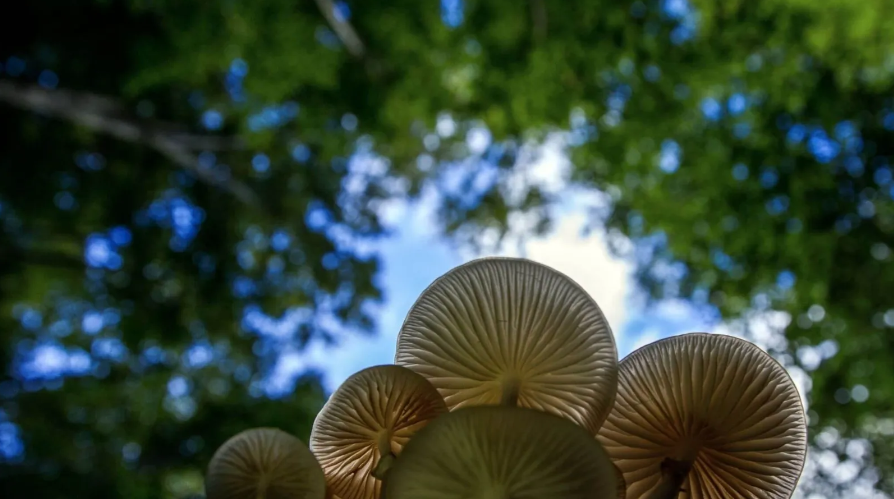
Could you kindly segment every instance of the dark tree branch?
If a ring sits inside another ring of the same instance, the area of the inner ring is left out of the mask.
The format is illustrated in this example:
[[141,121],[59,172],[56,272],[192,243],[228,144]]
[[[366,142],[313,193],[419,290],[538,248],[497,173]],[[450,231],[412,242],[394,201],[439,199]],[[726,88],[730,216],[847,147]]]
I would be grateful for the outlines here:
[[362,41],[353,27],[347,20],[339,18],[336,14],[336,7],[333,0],[315,0],[321,12],[326,19],[332,29],[352,56],[361,59],[365,56],[366,50]]
[[4,262],[8,265],[30,265],[77,271],[83,271],[86,267],[85,262],[79,257],[63,252],[57,252],[35,248],[4,247],[0,247],[0,262]]
[[140,120],[127,115],[120,103],[108,97],[87,93],[62,90],[48,90],[32,85],[21,85],[6,81],[0,81],[0,100],[17,107],[67,120],[98,132],[107,134],[121,140],[148,145],[160,152],[181,167],[189,171],[202,181],[226,191],[244,203],[254,207],[261,206],[258,198],[249,186],[235,179],[222,176],[200,166],[195,153],[196,150],[224,150],[242,148],[242,142],[237,139],[197,135],[184,132],[182,128],[166,123],[148,120]]
[[192,150],[217,151],[224,151],[241,150],[245,148],[245,142],[237,137],[224,137],[172,132],[167,135],[170,140],[187,149]]

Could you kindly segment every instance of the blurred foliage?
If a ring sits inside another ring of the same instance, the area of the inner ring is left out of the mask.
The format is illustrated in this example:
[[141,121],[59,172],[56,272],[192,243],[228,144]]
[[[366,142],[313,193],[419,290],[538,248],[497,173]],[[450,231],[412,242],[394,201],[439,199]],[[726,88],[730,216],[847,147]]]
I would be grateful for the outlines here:
[[[538,231],[550,226],[547,209],[558,197],[535,183],[514,189],[510,177],[525,145],[564,129],[574,166],[571,180],[610,194],[613,208],[606,222],[609,235],[626,234],[637,244],[616,246],[638,259],[640,280],[655,298],[685,297],[734,319],[755,308],[789,311],[793,319],[775,353],[812,373],[811,428],[869,441],[881,488],[894,493],[894,382],[889,359],[894,351],[891,254],[894,211],[890,162],[894,124],[894,22],[892,1],[799,0],[622,2],[467,0],[461,12],[418,1],[338,3],[338,15],[322,15],[330,1],[176,2],[166,0],[48,0],[3,7],[3,19],[24,29],[0,31],[0,106],[0,285],[1,319],[0,455],[17,455],[0,469],[5,497],[141,497],[179,497],[198,492],[201,468],[224,438],[247,426],[275,425],[304,438],[324,395],[316,378],[308,374],[270,394],[266,387],[282,352],[297,351],[310,341],[337,341],[372,328],[371,306],[382,297],[375,278],[379,263],[368,242],[385,234],[377,209],[390,199],[417,195],[426,184],[442,189],[441,220],[446,232],[465,238],[505,229],[513,214],[533,213]],[[21,102],[32,89],[70,112],[60,120]],[[97,125],[97,116],[138,132],[123,138]],[[344,50],[344,27],[357,31],[361,50]],[[818,441],[817,446],[845,457],[846,448]],[[58,98],[65,91],[81,97],[78,103]]]

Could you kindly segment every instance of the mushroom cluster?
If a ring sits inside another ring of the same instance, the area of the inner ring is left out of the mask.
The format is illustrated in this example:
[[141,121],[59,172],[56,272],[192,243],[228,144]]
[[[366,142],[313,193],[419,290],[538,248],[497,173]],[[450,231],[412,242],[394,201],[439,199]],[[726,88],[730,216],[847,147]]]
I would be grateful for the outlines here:
[[277,429],[250,429],[225,442],[212,457],[206,476],[206,499],[657,499],[790,498],[800,476],[806,453],[806,424],[799,394],[784,368],[754,344],[733,337],[696,332],[648,344],[620,361],[610,327],[595,301],[571,279],[549,267],[521,258],[484,258],[457,267],[433,282],[412,306],[398,336],[395,364],[371,367],[354,374],[335,391],[315,420],[308,449],[300,440]]

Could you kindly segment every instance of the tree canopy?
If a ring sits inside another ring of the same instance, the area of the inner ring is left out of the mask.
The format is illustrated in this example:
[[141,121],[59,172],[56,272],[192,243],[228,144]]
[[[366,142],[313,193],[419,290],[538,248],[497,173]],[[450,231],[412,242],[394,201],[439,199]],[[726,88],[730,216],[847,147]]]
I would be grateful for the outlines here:
[[[816,490],[829,490],[862,479],[894,494],[894,378],[889,367],[894,345],[892,238],[894,227],[894,20],[891,1],[726,0],[562,1],[471,0],[362,2],[290,1],[49,0],[19,3],[3,17],[14,29],[0,31],[0,253],[0,480],[11,497],[155,497],[185,497],[200,490],[201,472],[217,444],[247,426],[277,426],[305,438],[325,395],[314,373],[284,381],[274,376],[281,354],[299,350],[313,338],[335,340],[373,329],[373,305],[382,298],[371,241],[387,234],[378,208],[388,199],[416,196],[426,184],[441,190],[440,219],[445,235],[467,239],[487,231],[505,232],[512,214],[529,213],[546,229],[555,195],[533,183],[520,190],[508,184],[523,146],[562,130],[573,165],[570,181],[611,195],[611,213],[592,217],[637,260],[639,281],[654,299],[685,298],[730,321],[769,309],[789,313],[784,339],[768,346],[780,360],[811,373],[810,418],[815,454],[821,458]],[[836,466],[840,462],[858,466],[850,477]]]

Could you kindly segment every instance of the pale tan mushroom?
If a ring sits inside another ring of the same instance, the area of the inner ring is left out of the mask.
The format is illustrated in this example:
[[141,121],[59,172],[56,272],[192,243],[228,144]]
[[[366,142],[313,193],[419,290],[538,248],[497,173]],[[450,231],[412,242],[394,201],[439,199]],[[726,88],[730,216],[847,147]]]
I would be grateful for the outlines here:
[[643,347],[622,360],[617,400],[614,408],[599,433],[598,437],[626,478],[628,499],[649,498],[677,498],[720,499],[739,497],[770,499],[789,498],[799,480],[806,454],[806,424],[800,396],[785,369],[754,344],[734,337],[714,334],[695,333],[665,339]]
[[305,444],[288,433],[272,428],[258,428],[241,432],[224,443],[216,452],[210,461],[205,480],[206,499],[324,499],[326,495],[326,483],[321,467]]
[[583,428],[565,419],[543,412],[524,408],[500,406],[479,406],[459,409],[440,417],[418,433],[407,445],[386,478],[383,499],[606,499],[616,497],[617,486],[615,472],[610,459],[596,439]]
[[310,441],[312,450],[321,463],[332,495],[342,499],[378,499],[381,485],[377,478],[382,478],[411,436],[440,414],[448,412],[443,399],[434,387],[424,378],[411,370],[395,365],[383,365],[365,369],[349,377],[333,394],[315,420]]
[[548,267],[525,259],[505,258],[484,258],[462,265],[441,276],[423,292],[409,312],[399,334],[395,363],[410,368],[428,378],[444,397],[449,408],[502,403],[537,409],[565,417],[595,433],[612,407],[617,385],[617,353],[611,330],[599,307],[585,291],[568,277]]

